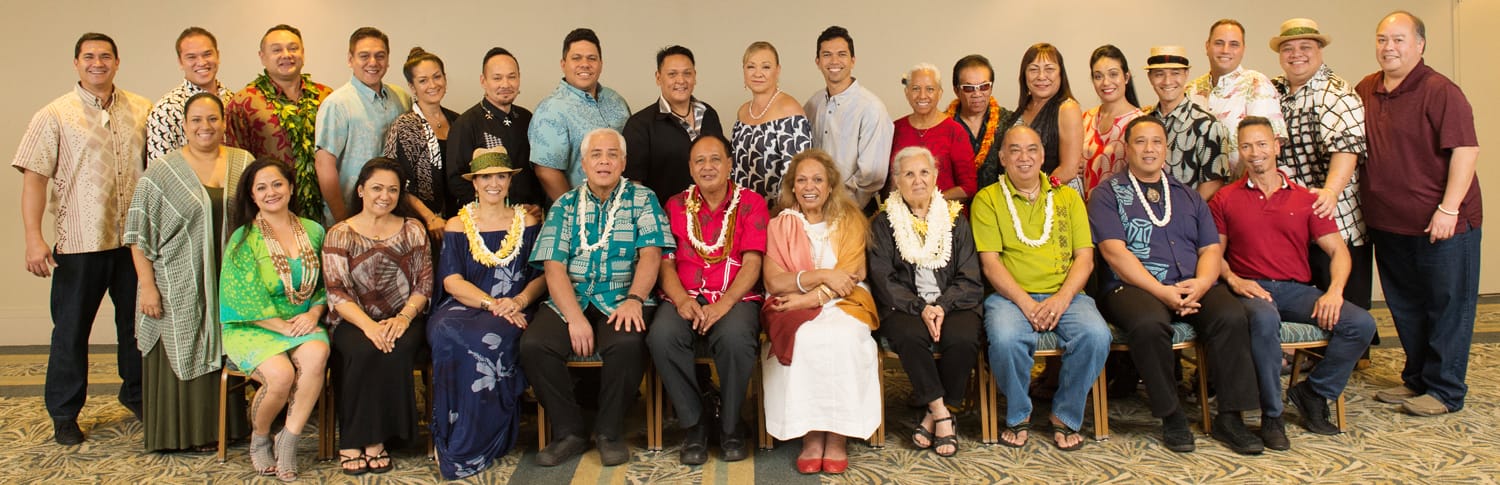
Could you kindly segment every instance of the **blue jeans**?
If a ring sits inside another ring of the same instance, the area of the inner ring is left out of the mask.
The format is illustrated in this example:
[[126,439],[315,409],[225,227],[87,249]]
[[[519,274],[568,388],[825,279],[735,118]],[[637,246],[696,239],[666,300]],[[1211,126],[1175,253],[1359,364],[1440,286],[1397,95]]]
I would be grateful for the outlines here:
[[[1063,349],[1060,386],[1054,397],[1052,412],[1063,424],[1074,430],[1081,428],[1086,398],[1107,357],[1112,336],[1093,299],[1081,293],[1073,298],[1054,330]],[[1006,426],[1013,426],[1027,420],[1031,416],[1032,404],[1028,394],[1037,341],[1041,333],[1035,331],[1019,307],[1000,294],[991,294],[984,302],[984,324],[989,344],[988,356],[997,384],[1007,401]],[[1050,294],[1030,294],[1035,301],[1045,300]]]
[[[1256,280],[1271,296],[1273,301],[1256,298],[1238,297],[1245,307],[1249,321],[1251,354],[1256,372],[1263,415],[1271,417],[1281,416],[1283,409],[1280,375],[1282,356],[1280,336],[1281,321],[1316,324],[1312,316],[1317,300],[1325,293],[1314,287],[1295,282]],[[1330,333],[1324,357],[1308,376],[1309,386],[1317,395],[1330,400],[1336,399],[1343,391],[1356,364],[1376,332],[1375,323],[1369,312],[1345,300],[1334,328]]]
[[1407,236],[1371,229],[1371,236],[1376,248],[1376,260],[1385,297],[1406,357],[1401,376],[1406,387],[1420,394],[1429,394],[1444,403],[1451,412],[1462,409],[1467,389],[1466,374],[1476,312],[1480,266],[1481,230],[1476,226],[1447,240],[1429,244],[1427,236]]

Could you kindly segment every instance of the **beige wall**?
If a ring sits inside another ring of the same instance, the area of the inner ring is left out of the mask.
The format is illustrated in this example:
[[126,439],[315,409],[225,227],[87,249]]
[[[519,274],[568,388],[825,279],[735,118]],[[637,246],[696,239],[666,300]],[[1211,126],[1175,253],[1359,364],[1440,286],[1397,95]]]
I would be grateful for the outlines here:
[[[76,82],[70,51],[78,34],[90,30],[108,33],[119,43],[122,66],[116,85],[154,100],[181,81],[172,47],[176,34],[187,25],[203,26],[218,35],[223,58],[220,79],[236,90],[261,70],[255,55],[259,35],[270,25],[285,22],[302,28],[308,50],[307,70],[318,81],[337,87],[350,79],[346,61],[347,34],[357,27],[370,24],[384,29],[392,39],[393,67],[386,81],[405,85],[397,67],[409,48],[417,44],[444,57],[451,77],[447,107],[462,111],[478,100],[479,59],[490,46],[501,45],[515,52],[524,70],[521,105],[531,107],[557,84],[562,35],[575,26],[592,26],[602,38],[606,62],[603,83],[618,90],[636,109],[655,100],[653,55],[659,47],[677,42],[694,49],[698,57],[699,95],[729,117],[746,98],[737,66],[744,46],[755,40],[770,40],[782,51],[782,88],[802,100],[822,85],[812,61],[816,33],[831,23],[848,27],[856,38],[857,78],[880,96],[896,118],[910,112],[900,92],[899,75],[916,62],[932,62],[947,71],[956,58],[978,51],[997,64],[997,96],[1004,106],[1014,105],[1017,92],[1015,75],[1021,53],[1031,42],[1051,41],[1066,55],[1074,94],[1086,107],[1097,104],[1085,66],[1090,50],[1107,42],[1123,48],[1138,71],[1151,44],[1182,44],[1194,55],[1195,75],[1206,70],[1201,47],[1208,25],[1220,17],[1236,17],[1248,27],[1246,66],[1273,74],[1279,71],[1274,53],[1265,45],[1283,19],[1300,16],[1315,18],[1335,40],[1326,51],[1327,62],[1352,81],[1374,70],[1372,30],[1379,17],[1396,8],[1410,9],[1428,21],[1428,64],[1460,81],[1476,108],[1482,145],[1493,146],[1500,140],[1484,129],[1500,125],[1500,96],[1477,87],[1497,85],[1497,67],[1484,61],[1493,43],[1482,34],[1500,27],[1500,0],[1402,1],[1345,1],[1268,0],[1252,2],[1194,2],[1170,0],[1128,1],[1129,9],[1109,8],[1122,2],[896,1],[830,2],[767,0],[756,2],[687,2],[678,0],[598,1],[505,1],[403,2],[375,0],[225,2],[56,0],[47,2],[9,2],[0,25],[6,39],[8,75],[0,78],[0,92],[9,93],[9,104],[0,109],[0,156],[10,157],[33,112]],[[0,209],[0,226],[13,228],[0,244],[0,345],[46,344],[50,327],[47,306],[49,282],[23,272],[19,208]],[[107,303],[92,340],[97,343],[113,342]],[[20,176],[0,177],[0,188],[17,204]],[[1500,256],[1500,239],[1489,237],[1485,245],[1486,260]],[[1481,292],[1500,292],[1500,276],[1484,276]],[[1145,102],[1155,100],[1147,83],[1137,81],[1136,88]],[[1493,174],[1480,173],[1487,186],[1498,187]]]

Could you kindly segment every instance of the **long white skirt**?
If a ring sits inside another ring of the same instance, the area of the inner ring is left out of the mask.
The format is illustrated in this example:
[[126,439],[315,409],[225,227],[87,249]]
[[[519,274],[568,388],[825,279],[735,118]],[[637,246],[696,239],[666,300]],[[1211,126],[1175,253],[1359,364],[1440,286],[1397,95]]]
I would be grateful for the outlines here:
[[778,440],[796,439],[811,431],[827,431],[850,437],[863,438],[872,436],[882,420],[881,392],[878,371],[879,351],[868,326],[829,303],[814,319],[798,327],[791,366],[782,366],[765,345],[762,356],[767,431]]

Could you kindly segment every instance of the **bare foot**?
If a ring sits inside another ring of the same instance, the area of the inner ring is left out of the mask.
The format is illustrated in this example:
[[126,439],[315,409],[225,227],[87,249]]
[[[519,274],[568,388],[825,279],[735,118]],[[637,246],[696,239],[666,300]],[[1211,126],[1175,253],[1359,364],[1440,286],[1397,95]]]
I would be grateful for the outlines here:
[[[925,449],[932,446],[932,442],[924,435],[920,433],[914,432],[912,436],[913,443],[919,448]],[[920,428],[930,433],[934,433],[934,424],[933,426],[934,417],[929,413],[924,413],[924,417],[919,424]]]
[[[952,419],[945,419],[952,417],[952,413],[945,413],[945,415],[935,418],[943,421],[937,421],[933,430],[935,436],[941,438],[951,436],[956,436],[956,428]],[[956,445],[949,443],[943,443],[933,450],[941,456],[949,456],[956,453],[957,449]]]
[[1054,432],[1054,441],[1059,449],[1071,449],[1077,446],[1084,441],[1084,437],[1080,434],[1076,433],[1066,433],[1062,430],[1069,428],[1062,423],[1054,416],[1050,419]]

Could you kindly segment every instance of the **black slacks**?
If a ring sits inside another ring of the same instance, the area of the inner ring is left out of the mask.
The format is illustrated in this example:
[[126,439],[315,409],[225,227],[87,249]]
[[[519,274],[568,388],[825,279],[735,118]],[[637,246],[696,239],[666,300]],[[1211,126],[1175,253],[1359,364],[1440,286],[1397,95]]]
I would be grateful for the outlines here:
[[[941,397],[947,405],[956,405],[964,400],[969,376],[977,362],[980,339],[981,318],[974,310],[964,310],[945,315],[939,340],[935,344],[920,316],[898,311],[889,312],[882,320],[878,333],[887,339],[891,347],[899,356],[901,363],[913,386],[913,393],[918,402],[925,404]],[[942,355],[942,359],[934,359],[934,350]]]
[[[573,381],[566,365],[572,349],[565,319],[549,306],[542,305],[520,339],[519,359],[521,366],[541,405],[546,407],[556,436],[574,435],[586,437],[581,407],[576,401]],[[593,327],[596,353],[603,362],[598,392],[599,408],[594,430],[602,437],[616,441],[622,437],[623,419],[626,412],[636,400],[636,393],[644,376],[646,357],[645,333],[617,331],[607,321],[607,316],[591,305],[583,313]],[[651,323],[656,306],[644,306],[643,320]]]

